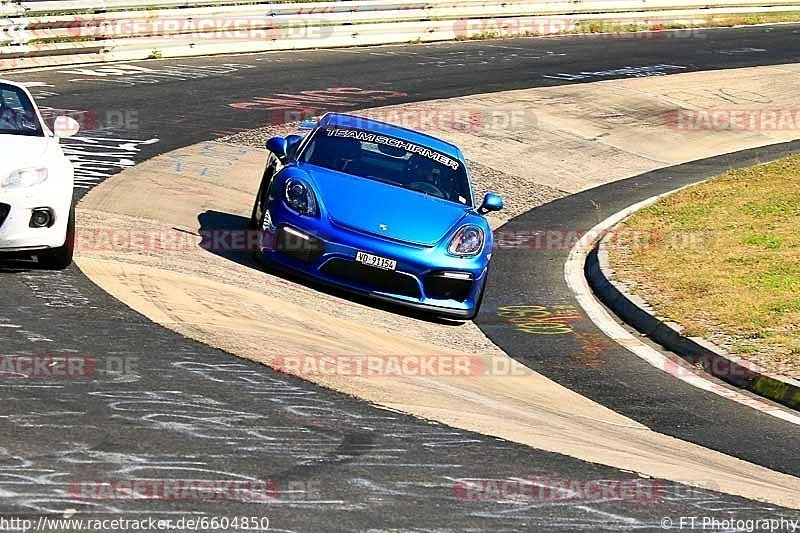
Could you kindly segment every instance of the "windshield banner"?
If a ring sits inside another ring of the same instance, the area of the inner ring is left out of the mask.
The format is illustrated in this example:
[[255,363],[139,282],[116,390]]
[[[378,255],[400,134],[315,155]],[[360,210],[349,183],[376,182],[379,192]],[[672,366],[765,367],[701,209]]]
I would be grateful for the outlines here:
[[454,170],[458,170],[460,165],[459,162],[443,154],[422,146],[399,139],[353,129],[331,128],[327,128],[326,132],[328,136],[337,137],[352,138],[361,141],[384,145],[393,147],[403,149],[411,153],[415,153],[433,160]]

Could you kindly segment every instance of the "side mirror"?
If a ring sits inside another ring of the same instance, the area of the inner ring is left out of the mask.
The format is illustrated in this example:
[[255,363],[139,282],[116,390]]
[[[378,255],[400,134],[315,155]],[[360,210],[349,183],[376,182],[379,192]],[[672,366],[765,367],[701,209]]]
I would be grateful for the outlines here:
[[266,149],[273,153],[280,161],[281,163],[285,163],[288,157],[287,154],[287,139],[278,136],[270,138],[266,143]]
[[74,118],[67,116],[59,116],[55,118],[53,130],[56,137],[61,138],[66,138],[75,135],[80,129],[80,125]]
[[496,194],[492,193],[488,193],[484,198],[483,202],[479,209],[480,214],[484,214],[490,212],[498,211],[502,209],[504,204],[501,198]]
[[300,145],[304,137],[300,135],[293,135],[295,134],[286,136],[287,147],[286,151],[287,155],[287,159],[292,159]]

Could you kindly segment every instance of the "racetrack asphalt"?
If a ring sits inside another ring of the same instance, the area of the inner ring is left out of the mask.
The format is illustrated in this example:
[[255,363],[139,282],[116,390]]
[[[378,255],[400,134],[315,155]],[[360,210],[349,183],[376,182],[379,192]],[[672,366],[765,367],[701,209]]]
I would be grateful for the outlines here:
[[[82,479],[111,480],[123,477],[240,478],[275,479],[280,487],[311,487],[254,512],[272,519],[273,529],[313,531],[385,529],[492,530],[659,530],[660,517],[703,514],[726,509],[739,518],[776,517],[770,506],[669,484],[667,495],[649,506],[623,499],[599,502],[537,502],[527,505],[467,502],[453,496],[453,482],[460,478],[620,479],[631,474],[421,421],[373,407],[227,355],[156,326],[99,290],[74,267],[63,273],[40,272],[13,265],[2,269],[0,328],[4,354],[81,354],[105,361],[118,356],[134,363],[130,372],[100,374],[77,380],[3,382],[4,448],[0,508],[5,516],[56,514],[70,508],[96,513],[169,516],[201,511],[211,516],[253,514],[255,506],[227,501],[87,501],[71,499],[67,483]],[[130,63],[149,72],[117,67],[86,66],[8,75],[11,79],[38,83],[34,90],[42,106],[89,111],[101,124],[118,121],[120,128],[88,133],[79,141],[86,188],[122,167],[172,149],[281,119],[301,109],[341,110],[518,88],[583,82],[652,72],[655,65],[683,67],[675,72],[797,62],[797,25],[702,31],[704,36],[637,39],[533,39],[296,52]],[[553,305],[568,303],[560,253],[498,253],[492,283],[479,325],[509,354],[549,377],[656,430],[784,472],[798,474],[787,443],[797,442],[797,429],[755,412],[690,389],[620,350],[610,349],[602,364],[575,356],[574,338],[524,335],[501,325],[493,313],[500,304]],[[704,166],[659,171],[562,200],[513,220],[509,227],[591,227],[599,218],[591,201],[599,202],[606,216],[630,199],[716,172],[729,162],[717,161]],[[359,87],[346,98],[295,97],[299,91],[321,91],[334,87]],[[577,323],[575,330],[591,333],[591,324]],[[210,72],[227,63],[227,74]]]
[[[800,427],[681,382],[663,370],[654,367],[604,336],[582,312],[564,277],[564,266],[571,247],[545,244],[537,248],[517,250],[499,250],[494,254],[492,275],[477,325],[505,352],[532,369],[584,395],[657,431],[796,476],[800,475],[796,445],[800,440]],[[501,229],[509,234],[537,232],[559,235],[584,233],[609,216],[637,202],[722,173],[729,169],[762,163],[799,151],[800,141],[748,150],[661,169],[592,189],[554,201],[515,218]],[[509,324],[503,306],[541,306],[551,310],[575,308],[571,319],[558,321],[566,326],[563,333],[532,334]]]

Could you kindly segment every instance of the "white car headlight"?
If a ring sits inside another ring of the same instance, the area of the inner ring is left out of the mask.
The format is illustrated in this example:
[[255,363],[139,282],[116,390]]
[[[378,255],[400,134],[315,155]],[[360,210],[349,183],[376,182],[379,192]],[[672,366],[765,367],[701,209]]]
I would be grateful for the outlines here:
[[461,256],[473,256],[479,253],[483,248],[485,237],[483,229],[474,225],[465,225],[458,230],[453,237],[450,243],[448,250],[450,254]]
[[41,184],[47,180],[48,176],[48,168],[40,167],[42,168],[30,168],[17,170],[12,172],[6,176],[0,177],[0,187],[6,188],[29,187]]

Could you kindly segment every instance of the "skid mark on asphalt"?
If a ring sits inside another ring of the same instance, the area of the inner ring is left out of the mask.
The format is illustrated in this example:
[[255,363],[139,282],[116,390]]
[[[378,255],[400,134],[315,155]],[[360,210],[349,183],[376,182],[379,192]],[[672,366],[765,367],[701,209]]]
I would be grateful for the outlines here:
[[762,48],[746,47],[742,48],[730,49],[722,50],[718,50],[717,53],[725,55],[732,55],[745,54],[760,53],[768,51]]
[[[556,530],[646,528],[652,526],[651,509],[623,501],[573,502],[463,501],[453,495],[453,483],[467,476],[512,478],[529,475],[553,476],[549,458],[557,456],[452,429],[419,421],[411,423],[403,415],[358,404],[254,364],[233,360],[204,348],[176,347],[173,333],[139,334],[143,325],[129,323],[119,306],[87,292],[83,296],[102,303],[101,310],[54,307],[49,327],[42,323],[44,335],[65,316],[77,314],[98,332],[110,333],[104,346],[94,341],[95,350],[133,354],[140,358],[136,382],[114,383],[115,376],[103,374],[90,381],[73,380],[59,383],[58,397],[43,397],[33,389],[9,386],[0,414],[10,432],[0,453],[0,507],[5,513],[59,513],[75,508],[77,515],[154,516],[165,517],[200,513],[268,515],[275,523],[293,524],[292,513],[299,509],[334,517],[341,513],[362,513],[374,523],[381,509],[401,508],[420,512],[446,504],[450,521],[455,513],[487,528],[512,531],[534,524],[549,525]],[[78,499],[70,489],[77,480],[112,480],[133,478],[169,479],[274,480],[284,490],[275,501],[257,507],[245,502],[97,500]],[[675,509],[699,509],[703,503],[758,514],[767,512],[767,506],[750,507],[737,499],[704,491],[701,499],[696,490],[675,485],[672,490],[682,496],[675,502],[657,502],[665,514]],[[3,346],[30,346],[26,339],[7,336],[23,328],[0,327]],[[83,334],[62,335],[61,350],[79,351]],[[594,478],[625,474],[598,466],[576,475]],[[0,324],[14,327],[25,321],[2,317]],[[57,433],[61,449],[48,445]],[[125,339],[147,339],[125,346]],[[46,280],[38,281],[40,291],[46,289]],[[619,517],[603,522],[597,516]],[[25,282],[9,277],[11,284]],[[63,276],[79,275],[69,270]]]
[[[231,108],[243,110],[276,111],[294,110],[300,112],[320,112],[331,109],[352,109],[388,99],[399,98],[407,96],[405,92],[386,90],[363,89],[358,87],[331,87],[326,89],[316,90],[306,90],[295,93],[278,93],[266,96],[256,97],[249,101],[228,103]],[[281,124],[302,118],[301,114],[297,113],[291,115],[276,115],[270,123]]]
[[503,62],[533,60],[566,56],[568,54],[553,51],[510,46],[491,45],[484,45],[490,50],[455,50],[438,52],[434,50],[423,52],[395,50],[388,50],[377,52],[373,51],[367,53],[374,56],[397,56],[418,59],[417,65],[423,67],[430,67],[444,69],[484,66]]
[[582,71],[575,73],[562,73],[543,75],[544,78],[569,81],[599,79],[612,78],[663,76],[688,68],[687,66],[664,64],[658,64],[656,65],[634,66],[628,66],[621,68],[596,71]]
[[19,275],[19,279],[30,291],[33,297],[41,301],[46,307],[55,308],[72,308],[97,309],[85,292],[75,281],[74,276],[65,272],[40,271],[32,270]]
[[241,63],[227,63],[219,65],[189,65],[179,64],[160,67],[146,67],[129,64],[117,64],[110,66],[87,68],[78,68],[58,71],[62,74],[75,74],[83,77],[69,79],[71,83],[87,82],[101,85],[112,84],[130,86],[158,84],[173,81],[183,81],[207,78],[213,76],[230,74],[245,69],[255,68],[256,65]]

